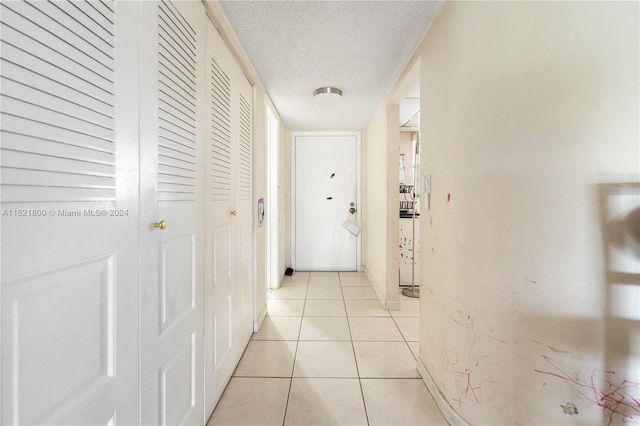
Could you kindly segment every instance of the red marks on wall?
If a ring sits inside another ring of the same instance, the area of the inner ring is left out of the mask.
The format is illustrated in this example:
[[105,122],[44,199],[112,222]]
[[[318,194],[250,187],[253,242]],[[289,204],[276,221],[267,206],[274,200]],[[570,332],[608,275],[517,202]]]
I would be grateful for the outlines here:
[[479,385],[475,386],[472,385],[472,374],[474,370],[478,365],[478,363],[476,363],[475,367],[471,369],[466,369],[463,371],[456,372],[466,378],[465,398],[469,398],[469,393],[471,393],[476,403],[481,403],[476,393],[476,390],[480,390],[481,388]]
[[555,377],[570,385],[574,391],[586,400],[602,408],[609,420],[607,424],[610,425],[616,420],[623,422],[637,421],[640,411],[640,383],[633,382],[625,379],[617,380],[613,377],[616,373],[612,371],[593,371],[588,382],[579,379],[577,374],[571,375],[561,366],[548,356],[542,355],[546,362],[552,367],[549,371],[534,369],[535,372]]

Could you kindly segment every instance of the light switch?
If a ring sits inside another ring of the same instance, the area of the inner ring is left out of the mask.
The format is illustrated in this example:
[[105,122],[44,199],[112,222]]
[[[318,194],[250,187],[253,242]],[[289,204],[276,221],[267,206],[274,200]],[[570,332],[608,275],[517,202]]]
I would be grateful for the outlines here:
[[431,175],[429,174],[421,176],[423,177],[423,193],[428,194],[432,193],[431,192]]
[[430,205],[431,183],[431,175],[429,174],[425,174],[427,175],[422,175],[423,184],[422,189],[424,196],[422,197],[423,203],[423,207],[426,211],[430,210]]

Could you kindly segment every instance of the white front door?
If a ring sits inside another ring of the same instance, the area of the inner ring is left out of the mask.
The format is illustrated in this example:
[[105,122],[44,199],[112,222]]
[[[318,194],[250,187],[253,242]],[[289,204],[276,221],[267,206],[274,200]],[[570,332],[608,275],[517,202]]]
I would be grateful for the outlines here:
[[206,14],[202,3],[194,1],[142,2],[141,97],[140,139],[141,165],[140,233],[141,247],[141,375],[142,423],[155,425],[204,424],[203,369],[204,239],[203,199],[205,183],[204,173],[205,147],[205,62],[204,58]]
[[237,364],[252,333],[253,275],[252,126],[252,87],[213,24],[207,20],[206,72],[207,76],[207,157],[206,172],[207,176],[205,237],[206,243],[204,328],[205,376],[205,410],[207,415],[211,414]]
[[306,271],[356,271],[358,266],[357,246],[358,238],[341,224],[351,215],[349,209],[353,207],[357,218],[359,203],[359,171],[358,166],[359,144],[359,133],[341,134],[319,134],[294,134],[295,166],[295,248],[294,252],[296,269]]
[[1,162],[2,203],[2,320],[1,424],[137,424],[139,419],[138,378],[138,148],[137,144],[139,4],[126,2],[1,2],[2,71]]

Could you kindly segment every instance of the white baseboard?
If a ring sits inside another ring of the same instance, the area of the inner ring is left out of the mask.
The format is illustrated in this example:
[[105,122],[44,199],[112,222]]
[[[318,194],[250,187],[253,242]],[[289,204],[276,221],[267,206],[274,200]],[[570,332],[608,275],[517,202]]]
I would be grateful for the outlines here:
[[446,421],[453,426],[468,426],[470,423],[466,421],[463,417],[459,415],[446,399],[435,383],[433,379],[419,357],[417,360],[417,369],[424,383],[434,399]]
[[401,305],[399,301],[386,301],[386,295],[383,295],[379,287],[375,281],[366,267],[365,267],[364,271],[368,279],[372,284],[372,286],[379,300],[385,309],[390,310],[401,310]]
[[256,321],[254,321],[253,327],[253,331],[254,333],[258,333],[262,326],[267,315],[267,308],[266,303],[262,311],[258,317]]

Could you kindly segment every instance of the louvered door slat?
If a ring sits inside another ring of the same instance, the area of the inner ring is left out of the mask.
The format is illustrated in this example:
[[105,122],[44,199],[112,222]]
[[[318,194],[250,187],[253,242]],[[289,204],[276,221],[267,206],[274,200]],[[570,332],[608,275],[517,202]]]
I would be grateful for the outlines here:
[[190,164],[194,164],[193,161],[192,155],[183,152],[175,148],[175,146],[170,148],[165,146],[161,146],[163,147],[159,147],[159,155],[175,159],[175,160],[184,162]]
[[[1,2],[2,42],[2,182],[3,202],[73,201],[88,200],[102,201],[115,199],[114,69],[114,10],[101,5],[102,14],[87,3],[50,2]],[[100,25],[81,10],[91,8]]]
[[[73,128],[77,132],[106,140],[113,140],[114,135],[112,127],[90,122],[83,117],[79,117],[74,115],[76,107],[67,103],[66,101],[59,101],[57,107],[55,102],[48,106],[42,106],[37,103],[29,102],[26,98],[29,94],[28,88],[24,86],[22,99],[11,97],[5,94],[2,95],[2,102],[3,110],[10,111],[17,116],[30,120],[49,124],[65,128]],[[111,125],[113,120],[109,119],[110,123]]]
[[43,139],[20,134],[12,134],[10,138],[3,139],[2,143],[3,149],[17,151],[34,153],[46,156],[67,158],[92,163],[100,164],[110,168],[114,160],[113,153],[100,150],[87,146],[79,146],[70,144],[66,142],[54,141],[50,139]]
[[2,2],[6,6],[6,10],[11,10],[22,17],[22,24],[16,28],[29,28],[25,32],[31,34],[34,38],[51,47],[58,52],[70,58],[77,57],[80,62],[88,64],[91,69],[96,69],[101,73],[113,72],[113,53],[107,55],[85,40],[89,35],[83,32],[76,34],[68,28],[74,26],[75,21],[67,15],[52,7],[48,7],[48,2],[40,1],[30,3],[25,1],[20,2]]
[[196,32],[186,19],[182,15],[170,1],[164,1],[160,4],[160,8],[164,11],[158,17],[166,22],[171,20],[172,25],[176,27],[177,31],[181,34],[180,39],[183,40],[190,51],[196,52]]
[[175,138],[168,137],[168,139],[172,139],[179,143],[183,144],[185,146],[192,146],[192,143],[195,138],[195,129],[185,125],[174,117],[173,115],[166,113],[160,109],[159,114],[159,118],[161,122],[161,128],[171,134],[175,135]]
[[[100,37],[106,37],[113,36],[113,22],[108,18],[113,12],[113,10],[104,8],[103,4],[98,1],[76,1],[71,3],[59,4],[59,6],[64,7],[69,11],[73,6],[78,12],[78,14],[72,11],[68,12],[75,16],[77,16],[79,21],[86,23],[87,26]],[[90,23],[87,19],[91,21]]]
[[68,116],[73,117],[78,120],[95,125],[102,128],[111,129],[113,121],[113,117],[96,111],[81,104],[72,102],[61,96],[57,96],[53,95],[47,91],[36,89],[28,85],[20,83],[15,80],[3,78],[2,90],[3,96],[29,104],[36,105],[41,105],[43,109],[58,110],[61,106]]
[[73,104],[80,105],[87,109],[108,117],[113,117],[113,106],[101,100],[90,96],[76,87],[72,87],[58,81],[52,80],[44,75],[9,62],[4,60],[2,63],[2,72],[4,79],[3,92],[7,81],[20,82],[24,85],[62,99],[64,99]]
[[220,67],[215,60],[211,58],[209,77],[211,82],[210,102],[211,108],[211,127],[210,131],[211,149],[211,164],[210,168],[211,198],[215,201],[226,201],[231,200],[232,192],[232,181],[231,177],[233,164],[232,159],[231,130],[231,82],[229,77]]
[[52,125],[15,116],[3,111],[2,120],[2,124],[3,146],[14,141],[14,137],[21,135],[37,138],[50,144],[51,149],[56,150],[60,148],[52,143],[66,144],[91,149],[108,153],[114,155],[113,145],[113,141],[102,139],[70,129],[66,129],[61,127]]
[[113,23],[112,15],[114,11],[114,7],[113,0],[101,0],[93,2],[89,2],[90,5],[103,15],[112,23]]
[[18,169],[27,169],[36,172],[40,171],[45,172],[59,172],[56,174],[72,174],[80,176],[92,176],[109,179],[111,171],[111,166],[107,164],[81,160],[74,158],[65,157],[61,155],[51,156],[15,150],[5,149],[3,146],[3,160],[6,160],[8,164],[16,164]]
[[[45,44],[25,35],[8,24],[2,28],[2,52],[3,60],[20,66],[27,70],[31,70],[40,74],[48,76],[52,80],[61,82],[72,81],[77,89],[97,99],[102,99],[109,104],[113,104],[113,85],[111,81],[90,68],[74,59],[68,57],[57,52]],[[12,17],[3,10],[3,19]],[[22,30],[29,30],[26,25]],[[17,48],[18,44],[22,47]]]
[[158,91],[159,107],[158,168],[158,200],[163,201],[195,200],[196,192],[196,79],[195,75],[196,65],[196,34],[173,4],[162,0],[158,5],[158,30],[159,72]]
[[109,63],[113,60],[113,46],[112,39],[113,35],[106,32],[97,33],[94,28],[96,24],[92,22],[71,2],[64,2],[60,1],[52,2],[46,2],[38,1],[32,5],[58,22],[65,21],[69,32],[73,34],[73,39],[80,38],[78,48],[89,50],[85,53],[100,62],[107,61],[103,65],[110,69]]
[[[108,177],[98,176],[94,176],[83,173],[79,174],[63,172],[51,173],[44,170],[30,169],[26,169],[31,172],[24,178],[24,173],[25,169],[16,169],[7,168],[3,170],[3,184],[8,185],[20,185],[24,187],[41,187],[70,188],[80,188],[79,182],[83,188],[103,189],[107,191],[110,187],[110,181]],[[60,168],[58,162],[51,162],[51,167]],[[47,182],[47,185],[42,185],[43,180]],[[9,155],[5,151],[2,156]]]
[[238,176],[239,180],[238,185],[238,195],[241,200],[249,200],[251,197],[252,171],[252,137],[251,126],[252,121],[251,106],[241,93],[240,96],[240,101],[239,116],[240,120],[239,131],[239,158],[238,167],[239,165]]
[[161,101],[172,108],[172,111],[184,114],[182,118],[190,122],[191,122],[195,108],[195,100],[193,97],[193,93],[189,93],[185,90],[183,82],[177,82],[169,78],[163,73],[161,71],[159,79],[160,90],[162,94]]
[[189,103],[195,108],[194,99],[195,99],[193,93],[190,89],[195,83],[194,76],[184,67],[179,65],[180,58],[172,54],[164,49],[160,48],[159,51],[160,62],[159,71],[161,76],[168,79],[174,80],[175,83],[180,85],[185,88],[183,93],[187,93],[191,95],[184,97],[190,99]]

